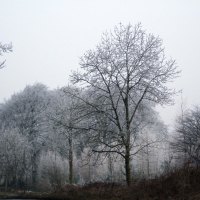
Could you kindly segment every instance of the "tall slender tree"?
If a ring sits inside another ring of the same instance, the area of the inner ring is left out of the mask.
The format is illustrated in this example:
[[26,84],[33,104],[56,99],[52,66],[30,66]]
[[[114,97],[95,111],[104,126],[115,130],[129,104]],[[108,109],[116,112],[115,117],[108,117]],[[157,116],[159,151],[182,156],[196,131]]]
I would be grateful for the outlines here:
[[76,123],[76,125],[80,122],[79,113],[77,112],[81,111],[77,108],[80,106],[79,101],[77,98],[72,98],[72,96],[68,96],[64,93],[67,91],[72,91],[77,93],[78,91],[74,88],[70,87],[67,87],[60,89],[53,92],[54,94],[51,99],[51,102],[49,108],[48,117],[50,124],[54,127],[55,133],[59,134],[58,135],[58,138],[62,136],[64,144],[59,143],[58,147],[58,151],[60,154],[67,155],[69,168],[69,182],[70,184],[74,183],[74,144],[78,134],[79,130],[76,130],[72,128]]

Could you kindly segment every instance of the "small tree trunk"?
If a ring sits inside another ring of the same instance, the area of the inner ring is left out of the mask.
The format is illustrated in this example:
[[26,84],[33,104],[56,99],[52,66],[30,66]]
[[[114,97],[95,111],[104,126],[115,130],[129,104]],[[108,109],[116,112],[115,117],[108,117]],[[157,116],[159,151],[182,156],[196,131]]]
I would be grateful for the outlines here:
[[125,167],[126,181],[127,185],[130,186],[131,184],[131,176],[130,161],[130,153],[129,149],[126,149],[125,162]]
[[150,157],[149,152],[149,147],[147,145],[147,176],[149,180],[150,176],[150,160],[149,155]]
[[109,177],[109,181],[112,182],[113,182],[113,170],[114,172],[113,166],[114,168],[112,158],[110,154],[109,153],[108,160],[108,165]]
[[36,183],[37,169],[36,156],[35,152],[32,158],[32,189],[35,190],[36,190]]
[[73,150],[72,137],[70,133],[68,141],[69,143],[69,183],[72,184],[73,182]]
[[8,177],[6,173],[5,180],[5,192],[7,192],[8,184]]
[[90,184],[91,181],[91,167],[90,162],[89,160],[88,169],[88,180]]

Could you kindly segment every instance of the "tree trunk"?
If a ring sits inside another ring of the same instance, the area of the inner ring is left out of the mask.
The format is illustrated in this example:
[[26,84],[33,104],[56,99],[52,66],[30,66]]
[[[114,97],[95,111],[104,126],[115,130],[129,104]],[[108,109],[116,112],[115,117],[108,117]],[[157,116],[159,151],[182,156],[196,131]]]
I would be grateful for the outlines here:
[[36,185],[37,171],[36,155],[36,154],[35,152],[32,157],[32,189],[35,190],[36,189]]
[[150,157],[149,152],[149,147],[147,144],[147,176],[149,180],[150,176],[150,160],[149,155]]
[[7,192],[8,184],[8,178],[7,173],[6,171],[5,182],[5,192]]
[[112,158],[110,154],[108,156],[108,165],[109,177],[109,181],[112,182],[113,182],[113,170],[114,172],[113,166],[114,168]]
[[125,162],[125,168],[126,180],[127,186],[130,186],[131,184],[131,175],[130,160],[130,150],[128,149],[126,149]]
[[73,150],[72,137],[70,133],[69,135],[69,140],[68,138],[69,146],[69,183],[72,184],[73,182]]

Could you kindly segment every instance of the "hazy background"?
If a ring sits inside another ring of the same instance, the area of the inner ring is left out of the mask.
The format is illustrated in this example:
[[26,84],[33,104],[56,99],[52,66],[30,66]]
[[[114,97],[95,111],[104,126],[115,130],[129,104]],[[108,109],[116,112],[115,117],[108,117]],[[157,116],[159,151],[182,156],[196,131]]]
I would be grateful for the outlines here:
[[[68,84],[70,74],[72,70],[76,70],[79,66],[79,59],[87,49],[93,48],[100,40],[102,32],[113,29],[113,27],[121,22],[125,25],[129,23],[134,24],[141,22],[144,29],[155,35],[159,35],[163,40],[167,56],[174,58],[182,71],[181,77],[177,79],[173,86],[178,90],[183,89],[182,93],[184,105],[186,108],[200,103],[200,91],[199,87],[200,83],[200,0],[189,0],[123,0],[0,0],[0,42],[4,43],[13,42],[13,53],[8,54],[0,58],[0,60],[7,59],[6,68],[0,70],[0,102],[2,102],[10,97],[13,93],[21,90],[28,84],[39,82],[43,83],[51,89]],[[163,120],[168,124],[172,125],[175,116],[180,113],[181,94],[175,98],[175,105],[170,107],[159,108]]]

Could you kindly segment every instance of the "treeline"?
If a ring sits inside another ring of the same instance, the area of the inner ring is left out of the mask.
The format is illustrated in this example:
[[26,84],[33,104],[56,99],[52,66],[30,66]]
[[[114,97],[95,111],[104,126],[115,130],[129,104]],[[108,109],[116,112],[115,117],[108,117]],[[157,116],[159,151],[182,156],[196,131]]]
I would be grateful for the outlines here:
[[[53,90],[48,90],[46,86],[40,83],[31,86],[28,86],[22,91],[14,95],[8,100],[0,106],[0,118],[1,122],[0,143],[0,172],[1,186],[8,188],[37,189],[56,189],[60,188],[67,183],[76,183],[81,184],[98,181],[102,181],[111,182],[115,181],[124,182],[124,162],[117,153],[95,152],[103,146],[99,142],[100,132],[96,132],[93,119],[89,121],[89,117],[81,118],[85,115],[80,101],[69,96],[67,91],[74,91],[80,93],[82,92],[70,87]],[[151,177],[159,173],[161,160],[157,156],[157,148],[165,143],[160,144],[166,136],[166,129],[161,121],[160,123],[158,114],[149,106],[145,111],[144,116],[140,116],[141,120],[137,122],[140,124],[141,137],[136,140],[138,154],[133,158],[133,166],[134,176],[142,177],[147,176]],[[105,125],[100,129],[106,129]]]
[[45,190],[61,188],[66,183],[76,183],[81,184],[98,181],[111,182],[122,182],[130,186],[131,182],[139,178],[153,178],[161,173],[169,171],[172,166],[176,164],[173,159],[176,151],[178,158],[184,163],[189,160],[193,164],[194,159],[198,164],[198,146],[193,144],[198,135],[198,129],[194,128],[197,133],[190,143],[193,131],[188,128],[189,120],[194,115],[182,113],[182,117],[178,124],[177,138],[169,142],[166,125],[164,125],[155,109],[156,105],[170,104],[175,93],[173,89],[168,87],[168,83],[174,80],[179,74],[175,61],[166,57],[161,39],[143,30],[140,24],[135,26],[129,25],[125,26],[121,24],[111,33],[103,34],[101,41],[94,50],[87,51],[80,61],[80,71],[74,72],[71,76],[71,85],[54,90],[48,90],[46,86],[39,84],[28,86],[22,91],[14,95],[0,106],[0,184],[6,189],[10,187],[36,190],[41,189]]

